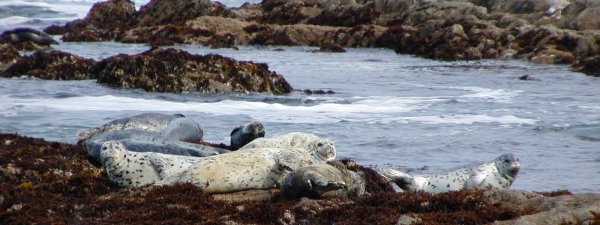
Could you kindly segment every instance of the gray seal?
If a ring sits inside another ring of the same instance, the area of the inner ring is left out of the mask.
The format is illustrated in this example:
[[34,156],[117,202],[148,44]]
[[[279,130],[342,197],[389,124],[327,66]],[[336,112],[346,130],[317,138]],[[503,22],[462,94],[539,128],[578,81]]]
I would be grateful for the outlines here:
[[203,129],[199,124],[181,114],[170,115],[158,113],[145,113],[130,117],[114,120],[101,126],[77,133],[77,136],[80,141],[84,141],[98,134],[118,130],[127,130],[131,129],[147,131],[159,133],[164,137],[187,142],[198,142],[202,140],[203,136]]
[[300,168],[288,174],[284,179],[281,190],[282,195],[289,198],[309,197],[313,198],[320,197],[349,196],[360,196],[365,194],[365,175],[361,172],[355,172],[348,169],[347,165],[340,161],[336,160],[322,163]]
[[488,188],[503,189],[507,189],[511,186],[517,175],[520,169],[519,159],[509,152],[500,156],[494,160],[489,162],[473,166],[465,167],[450,171],[442,174],[422,175],[410,175],[397,170],[387,168],[382,170],[382,175],[390,179],[402,189],[406,191],[422,191],[432,193],[436,193],[460,190],[465,189],[484,189]]
[[259,122],[251,122],[238,126],[233,129],[230,135],[231,138],[230,143],[230,147],[233,149],[238,149],[249,143],[255,139],[260,138],[265,136],[265,131],[263,125]]
[[22,42],[30,41],[40,45],[60,44],[49,35],[44,32],[30,28],[17,28],[15,29],[3,32],[0,36],[1,39],[5,40],[14,44]]
[[153,152],[176,155],[202,157],[203,157],[230,152],[229,150],[200,144],[190,143],[171,138],[166,137],[159,133],[136,129],[130,129],[126,130],[118,130],[106,132],[94,135],[93,137],[83,142],[83,146],[88,152],[93,159],[100,159],[100,152],[103,144],[108,141],[116,141],[123,145],[127,150],[137,152]]

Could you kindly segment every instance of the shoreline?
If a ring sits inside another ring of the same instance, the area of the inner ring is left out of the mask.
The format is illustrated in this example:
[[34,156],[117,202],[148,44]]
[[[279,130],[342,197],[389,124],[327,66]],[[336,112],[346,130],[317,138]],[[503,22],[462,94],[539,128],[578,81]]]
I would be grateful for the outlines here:
[[32,223],[82,223],[98,224],[109,223],[162,223],[241,224],[297,224],[301,223],[322,224],[374,224],[412,224],[417,222],[425,224],[488,224],[519,224],[532,223],[558,224],[562,222],[579,224],[600,222],[600,193],[581,193],[573,194],[565,190],[541,193],[515,190],[497,191],[484,191],[470,190],[438,194],[412,193],[395,193],[389,190],[374,171],[369,172],[372,179],[367,183],[369,195],[355,197],[286,199],[277,194],[277,190],[247,191],[238,193],[211,195],[202,193],[200,189],[188,183],[169,186],[148,186],[137,188],[119,188],[111,184],[101,167],[91,162],[86,152],[80,146],[9,134],[0,134],[0,188],[0,220],[3,224]]

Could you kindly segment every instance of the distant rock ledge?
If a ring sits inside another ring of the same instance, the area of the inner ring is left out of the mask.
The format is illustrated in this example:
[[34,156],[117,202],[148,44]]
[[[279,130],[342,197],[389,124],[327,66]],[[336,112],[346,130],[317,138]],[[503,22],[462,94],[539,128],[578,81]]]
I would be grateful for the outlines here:
[[285,199],[279,195],[277,190],[259,190],[216,195],[205,194],[199,188],[189,184],[182,184],[163,186],[148,186],[137,188],[120,188],[112,185],[102,167],[91,162],[87,153],[81,146],[47,141],[40,139],[0,133],[0,224],[68,223],[117,224],[125,223],[132,224],[164,223],[175,224],[342,224],[545,224],[553,225],[566,224],[600,224],[600,193],[590,193],[572,194],[567,191],[540,193],[515,190],[495,191],[462,191],[437,194],[415,193],[394,193],[388,183],[374,171],[358,165],[356,169],[366,173],[368,196],[354,197]]
[[240,7],[227,8],[220,3],[207,0],[174,0],[168,1],[152,0],[137,11],[130,0],[111,0],[104,2],[96,3],[85,18],[70,22],[63,26],[50,26],[44,31],[55,34],[64,34],[63,41],[103,41],[114,40],[129,43],[150,43],[154,45],[170,45],[178,43],[197,44],[213,47],[231,47],[237,45],[306,45],[323,47],[334,46],[338,49],[345,47],[387,47],[403,54],[412,54],[427,58],[442,60],[472,60],[502,58],[517,58],[537,63],[574,65],[574,69],[592,75],[600,76],[596,69],[600,56],[600,16],[600,5],[597,1],[577,0],[473,0],[457,1],[435,0],[427,1],[407,0],[373,0],[351,1],[327,0],[320,1],[308,0],[289,1],[277,0],[265,0],[258,4],[245,4]]
[[293,89],[283,76],[269,70],[267,64],[244,61],[239,61],[218,55],[194,55],[182,50],[174,49],[160,49],[156,48],[136,55],[130,55],[122,54],[110,57],[99,62],[59,51],[38,51],[31,55],[20,58],[0,74],[2,77],[30,76],[42,79],[57,80],[71,80],[94,79],[99,83],[114,87],[125,88],[138,88],[154,92],[171,92],[175,93],[195,91],[206,93],[255,92],[278,94],[290,93]]

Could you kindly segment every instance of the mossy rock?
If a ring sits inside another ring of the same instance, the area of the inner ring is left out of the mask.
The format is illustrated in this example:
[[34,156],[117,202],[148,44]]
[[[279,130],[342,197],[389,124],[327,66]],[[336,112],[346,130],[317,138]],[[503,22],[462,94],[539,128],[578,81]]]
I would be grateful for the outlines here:
[[153,49],[137,55],[128,55],[122,54],[103,60],[95,67],[94,72],[98,77],[98,82],[114,87],[133,88],[139,88],[149,91],[178,93],[183,92],[196,91],[206,93],[252,92],[263,92],[275,94],[283,94],[291,92],[292,88],[283,77],[275,72],[269,71],[266,64],[256,63],[245,61],[238,61],[218,55],[193,55],[183,50],[171,49]]

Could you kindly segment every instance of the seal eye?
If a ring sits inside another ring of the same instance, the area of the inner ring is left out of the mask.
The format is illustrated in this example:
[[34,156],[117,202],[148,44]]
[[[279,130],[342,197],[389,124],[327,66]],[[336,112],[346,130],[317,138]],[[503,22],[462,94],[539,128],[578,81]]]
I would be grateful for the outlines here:
[[504,162],[508,164],[509,162],[510,164],[510,160],[509,159],[505,159]]
[[316,146],[321,147],[324,145],[322,143],[317,143],[319,144]]

